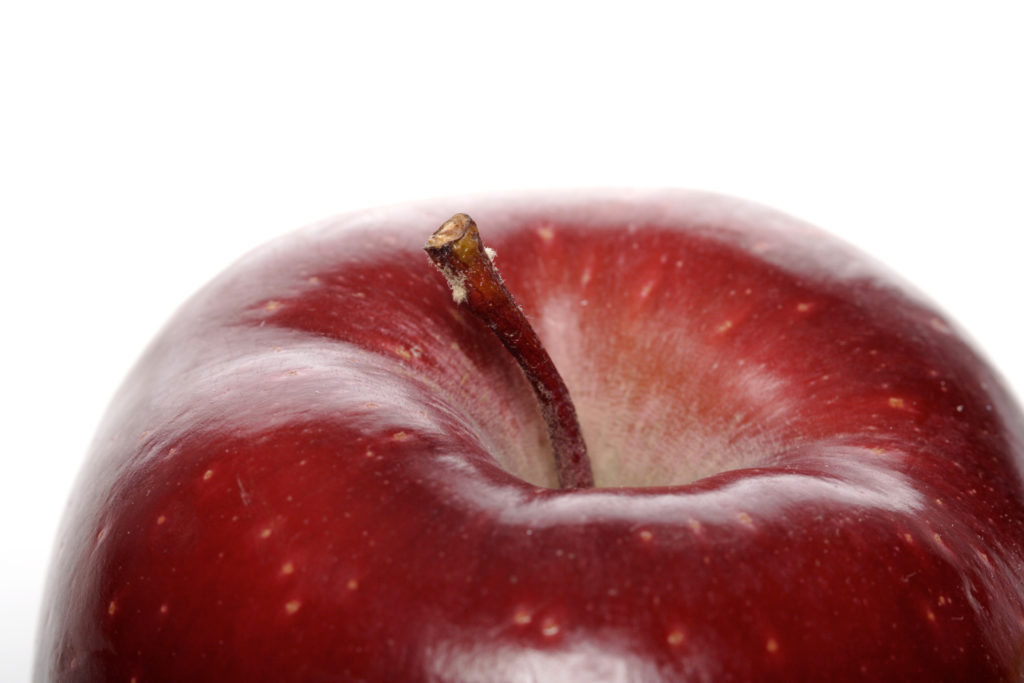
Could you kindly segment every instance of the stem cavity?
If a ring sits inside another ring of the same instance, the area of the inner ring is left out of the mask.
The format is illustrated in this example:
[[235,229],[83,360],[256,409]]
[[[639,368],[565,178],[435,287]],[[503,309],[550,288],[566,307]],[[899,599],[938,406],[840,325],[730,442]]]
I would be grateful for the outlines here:
[[468,215],[460,213],[445,222],[427,241],[424,249],[449,283],[455,303],[463,305],[490,328],[521,367],[539,402],[553,448],[559,485],[563,489],[589,488],[594,486],[592,470],[573,403],[566,386],[536,333],[504,284],[493,263],[490,252],[483,246],[476,224]]

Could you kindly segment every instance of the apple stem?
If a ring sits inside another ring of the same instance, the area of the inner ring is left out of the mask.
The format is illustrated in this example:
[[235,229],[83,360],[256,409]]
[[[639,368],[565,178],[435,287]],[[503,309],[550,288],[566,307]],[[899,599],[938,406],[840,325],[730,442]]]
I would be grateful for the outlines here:
[[480,238],[476,224],[468,215],[459,213],[448,220],[430,237],[424,249],[447,280],[456,303],[464,305],[493,331],[520,366],[538,399],[548,430],[554,454],[559,485],[563,489],[589,488],[594,486],[593,473],[574,406],[569,391],[533,328],[504,284]]

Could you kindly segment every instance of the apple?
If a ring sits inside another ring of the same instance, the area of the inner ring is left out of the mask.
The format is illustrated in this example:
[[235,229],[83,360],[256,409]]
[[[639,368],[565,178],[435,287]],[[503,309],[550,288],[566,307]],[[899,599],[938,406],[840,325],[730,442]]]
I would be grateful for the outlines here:
[[[410,205],[349,215],[309,227],[248,254],[184,305],[141,357],[109,408],[72,495],[58,539],[41,618],[35,676],[38,681],[797,680],[1007,680],[1024,676],[1024,415],[1001,380],[948,319],[916,292],[847,245],[794,219],[744,201],[697,193],[663,191],[544,194]],[[469,219],[444,220],[457,210],[470,213],[495,254],[456,270]],[[428,236],[447,280],[439,275],[421,249]],[[518,305],[503,296],[493,262]]]

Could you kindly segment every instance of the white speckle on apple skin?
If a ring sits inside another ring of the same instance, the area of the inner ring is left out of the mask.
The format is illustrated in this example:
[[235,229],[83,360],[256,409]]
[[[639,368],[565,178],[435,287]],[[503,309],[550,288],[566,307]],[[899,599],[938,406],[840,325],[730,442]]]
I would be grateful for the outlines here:
[[213,475],[213,471],[212,469],[208,469],[203,473],[202,478],[205,482],[211,479]]
[[517,625],[522,626],[530,624],[532,620],[532,614],[523,608],[521,608],[516,610],[513,616],[513,622]]
[[679,629],[672,629],[667,633],[666,642],[673,647],[677,647],[683,643],[685,639],[684,633]]
[[541,624],[541,634],[548,638],[552,638],[558,635],[561,630],[560,624],[552,617],[546,617]]
[[297,600],[291,600],[285,603],[284,608],[285,612],[289,615],[293,615],[298,612],[301,607],[301,601]]
[[286,561],[282,566],[280,573],[283,575],[288,575],[293,574],[295,570],[294,563],[290,561]]
[[776,638],[771,637],[766,640],[765,648],[768,653],[774,654],[778,652],[780,647],[778,642]]

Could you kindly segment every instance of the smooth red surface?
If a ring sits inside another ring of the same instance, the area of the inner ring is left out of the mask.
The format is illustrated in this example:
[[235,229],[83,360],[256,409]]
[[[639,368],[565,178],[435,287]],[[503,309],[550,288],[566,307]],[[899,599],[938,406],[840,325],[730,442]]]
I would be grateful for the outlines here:
[[[1024,654],[1024,417],[997,378],[944,317],[861,255],[790,218],[741,202],[696,193],[621,193],[462,201],[365,212],[316,225],[251,253],[186,304],[146,352],[109,409],[68,509],[52,569],[39,640],[36,679],[72,681],[579,680],[994,680],[1021,677]],[[517,367],[486,329],[459,310],[420,247],[432,230],[456,210],[470,212],[574,395],[600,488],[553,491],[554,473],[537,407]]]

